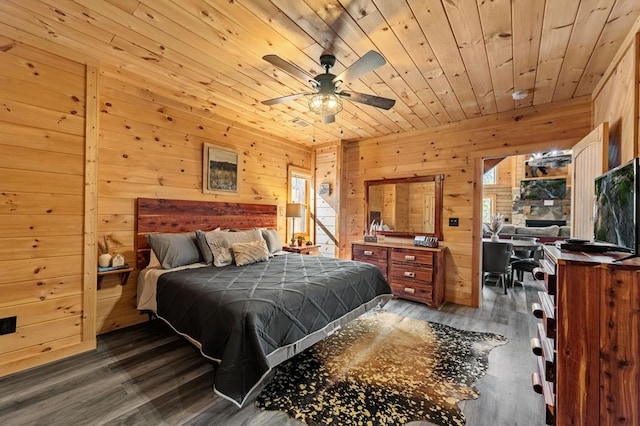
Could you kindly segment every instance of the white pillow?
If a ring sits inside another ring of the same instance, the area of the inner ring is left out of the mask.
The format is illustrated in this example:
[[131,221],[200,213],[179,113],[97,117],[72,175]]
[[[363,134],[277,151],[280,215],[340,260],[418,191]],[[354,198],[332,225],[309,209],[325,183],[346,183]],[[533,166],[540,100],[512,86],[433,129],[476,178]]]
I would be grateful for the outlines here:
[[162,266],[161,265],[153,249],[150,249],[150,258],[147,268],[154,268],[160,266]]
[[232,244],[232,250],[236,265],[240,266],[249,264],[269,260],[270,254],[266,243],[263,239],[258,241],[243,243],[236,243]]
[[213,264],[218,267],[230,265],[233,261],[233,254],[231,248],[232,244],[237,243],[245,243],[257,241],[264,241],[260,230],[254,229],[252,230],[234,232],[214,231],[206,233],[206,241],[210,248],[213,255]]

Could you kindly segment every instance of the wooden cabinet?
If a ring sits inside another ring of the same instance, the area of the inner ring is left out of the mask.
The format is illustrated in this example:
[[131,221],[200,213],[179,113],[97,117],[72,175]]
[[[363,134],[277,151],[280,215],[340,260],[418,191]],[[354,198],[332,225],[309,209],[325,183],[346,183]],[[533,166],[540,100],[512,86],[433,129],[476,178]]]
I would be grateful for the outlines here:
[[534,390],[543,394],[545,399],[547,424],[566,425],[599,425],[640,424],[640,318],[640,264],[638,260],[615,263],[623,254],[598,255],[562,251],[552,246],[544,246],[545,255],[541,265],[547,291],[540,292],[540,303],[533,306],[534,315],[542,320],[538,327],[538,336],[532,340],[533,351],[538,357],[538,371],[532,375]]
[[429,306],[438,308],[444,299],[444,248],[435,248],[417,247],[409,244],[381,243],[366,243],[360,242],[352,244],[352,259],[367,262],[373,264],[379,268],[389,283],[395,296],[423,303]]

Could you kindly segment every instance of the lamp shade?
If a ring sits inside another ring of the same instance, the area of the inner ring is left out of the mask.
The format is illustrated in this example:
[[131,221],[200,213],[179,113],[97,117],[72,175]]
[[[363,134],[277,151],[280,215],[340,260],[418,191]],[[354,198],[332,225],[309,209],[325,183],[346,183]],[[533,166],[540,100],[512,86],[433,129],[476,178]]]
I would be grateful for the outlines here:
[[297,203],[288,203],[286,206],[286,217],[295,218],[299,218],[303,217],[304,213],[305,206],[303,204]]
[[341,111],[343,107],[341,100],[333,93],[318,93],[313,95],[309,101],[309,107],[312,112],[319,114],[323,116],[328,115],[334,115]]

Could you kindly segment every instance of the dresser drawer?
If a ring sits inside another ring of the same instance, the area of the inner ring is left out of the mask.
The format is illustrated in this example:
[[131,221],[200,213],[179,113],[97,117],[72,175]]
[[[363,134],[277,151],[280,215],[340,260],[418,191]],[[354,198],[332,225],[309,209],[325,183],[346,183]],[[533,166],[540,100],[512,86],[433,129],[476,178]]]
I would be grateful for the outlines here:
[[371,264],[375,266],[382,272],[385,279],[388,280],[387,269],[387,263],[385,262],[380,261],[371,259],[353,259]]
[[353,244],[352,249],[352,256],[353,260],[363,261],[373,263],[376,261],[380,262],[387,263],[387,248],[374,246]]
[[431,305],[432,303],[433,290],[431,286],[421,285],[392,281],[391,286],[394,295],[401,298],[417,301]]
[[429,266],[433,266],[433,253],[428,251],[424,251],[404,249],[400,249],[394,248],[391,253],[391,262],[395,263],[400,262],[410,264],[417,264]]
[[392,282],[396,282],[404,284],[430,285],[433,280],[433,271],[431,268],[423,267],[419,267],[411,265],[392,263],[390,266],[390,275]]

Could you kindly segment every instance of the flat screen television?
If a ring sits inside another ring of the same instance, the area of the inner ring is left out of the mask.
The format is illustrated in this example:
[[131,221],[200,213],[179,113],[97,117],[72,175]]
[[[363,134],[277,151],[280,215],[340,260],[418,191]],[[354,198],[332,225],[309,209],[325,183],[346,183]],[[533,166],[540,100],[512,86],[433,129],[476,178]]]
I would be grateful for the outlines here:
[[637,256],[640,252],[640,227],[639,218],[640,212],[639,195],[640,164],[639,159],[636,158],[603,174],[595,179],[594,216],[594,241],[609,244],[616,246],[621,250],[630,252]]
[[520,188],[521,200],[541,200],[564,199],[566,196],[566,178],[556,178],[552,179],[521,180]]

